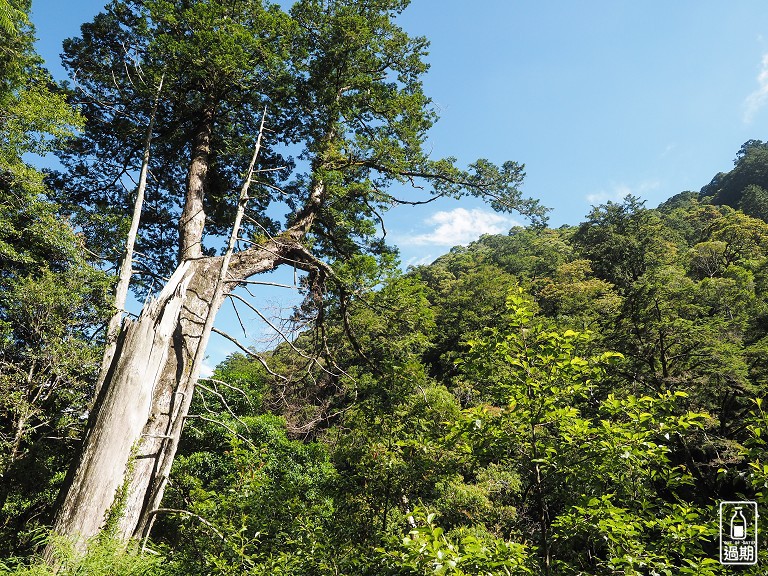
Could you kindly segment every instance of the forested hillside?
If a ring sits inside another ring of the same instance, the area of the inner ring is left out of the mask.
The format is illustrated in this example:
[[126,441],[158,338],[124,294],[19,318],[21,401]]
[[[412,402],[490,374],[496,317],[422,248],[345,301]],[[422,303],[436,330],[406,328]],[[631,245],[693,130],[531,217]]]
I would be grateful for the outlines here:
[[[436,116],[420,83],[426,39],[408,37],[393,21],[408,2],[299,1],[288,11],[254,2],[114,1],[65,46],[64,62],[79,82],[77,89],[53,84],[33,50],[29,0],[0,0],[0,410],[0,572],[16,574],[211,575],[725,575],[734,570],[719,564],[718,502],[748,499],[768,506],[764,400],[768,374],[768,144],[752,139],[739,150],[732,171],[718,174],[698,192],[681,192],[654,209],[635,196],[595,206],[578,225],[548,228],[543,207],[520,194],[523,166],[510,161],[498,166],[482,159],[462,170],[451,159],[433,160],[421,147]],[[378,232],[385,208],[468,194],[528,216],[532,223],[455,248],[432,263],[404,270]],[[205,378],[198,373],[213,318],[225,297],[259,310],[233,290],[280,266],[294,268],[303,301],[279,327],[281,342],[265,351],[243,345]],[[135,319],[115,296],[126,271],[134,292],[153,296]],[[43,174],[27,158],[53,149],[63,162],[58,172]],[[761,549],[759,562],[740,573],[764,575],[768,554]],[[392,187],[414,184],[414,196],[399,198]],[[98,486],[107,496],[87,500]],[[274,204],[290,212],[282,222]]]
[[[185,441],[168,507],[191,510],[223,530],[260,535],[238,540],[238,552],[223,542],[204,552],[193,543],[217,537],[206,524],[182,515],[158,521],[155,534],[208,569],[217,564],[274,562],[288,573],[385,573],[426,573],[453,560],[464,573],[642,574],[648,571],[717,575],[717,501],[760,496],[764,484],[761,398],[765,387],[767,225],[733,209],[700,202],[695,193],[683,193],[652,211],[633,198],[595,208],[582,225],[557,229],[513,229],[508,236],[487,236],[465,248],[458,247],[432,264],[394,275],[379,289],[347,311],[348,344],[341,312],[331,304],[324,335],[334,353],[337,374],[307,362],[314,333],[274,350],[266,360],[280,375],[270,377],[258,362],[238,353],[217,369],[216,378],[240,389],[203,390],[193,411],[202,416]],[[222,394],[233,411],[222,414]]]

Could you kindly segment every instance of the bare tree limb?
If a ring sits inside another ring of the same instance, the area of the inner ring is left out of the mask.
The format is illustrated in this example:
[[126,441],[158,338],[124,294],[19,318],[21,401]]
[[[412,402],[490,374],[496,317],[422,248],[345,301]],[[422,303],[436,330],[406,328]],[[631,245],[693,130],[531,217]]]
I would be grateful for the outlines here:
[[322,371],[331,376],[336,377],[342,375],[333,372],[329,370],[319,362],[317,358],[308,355],[303,351],[296,347],[293,341],[289,339],[287,335],[282,330],[276,326],[260,311],[254,306],[238,295],[231,293],[226,296],[232,299],[236,299],[241,301],[259,316],[264,322],[268,324],[270,328],[276,332],[294,352],[312,364],[318,366]]
[[298,290],[301,287],[294,285],[289,285],[280,283],[249,280],[245,280],[231,279],[227,281],[230,282],[240,284],[245,284],[258,285],[278,287]]
[[245,337],[248,337],[247,331],[242,320],[239,312],[235,303],[234,299],[230,297],[229,301],[231,303],[239,323]]
[[201,377],[198,381],[206,381],[214,383],[216,385],[220,385],[228,388],[241,394],[248,404],[253,410],[253,404],[250,398],[246,392],[242,389],[227,382],[209,377]]
[[131,223],[126,239],[125,250],[119,273],[114,304],[115,311],[107,326],[106,345],[98,378],[96,384],[94,398],[97,397],[109,370],[116,348],[118,336],[123,319],[123,313],[132,274],[133,252],[140,221],[146,187],[147,174],[151,151],[151,146],[156,115],[162,92],[164,77],[162,75],[157,91],[145,137],[142,164]]
[[227,339],[233,343],[245,353],[249,356],[255,358],[262,366],[266,370],[268,374],[287,383],[288,379],[284,376],[277,373],[272,370],[261,355],[249,349],[235,338],[227,333],[214,327],[212,331]]
[[197,414],[189,414],[184,418],[189,419],[199,419],[211,423],[216,424],[224,428],[232,434],[241,440],[249,445],[252,449],[257,450],[258,448],[254,445],[252,441],[246,437],[242,435],[231,427],[224,423],[218,420]]
[[[213,394],[218,397],[221,403],[227,411],[231,417],[238,421],[250,434],[250,429],[248,425],[239,417],[233,412],[231,408],[222,394],[217,391],[198,382],[196,386],[196,389],[200,388],[209,392]],[[203,397],[202,393],[200,397]]]
[[[195,518],[214,532],[222,541],[227,542],[227,540],[223,534],[209,521],[201,516],[187,510],[168,508],[156,508],[148,512],[148,516],[151,516],[151,521],[153,524],[155,515],[162,513],[169,514],[177,514],[186,515]],[[146,549],[146,545],[149,535],[149,531],[147,531],[147,535],[143,538],[142,551],[143,553]]]

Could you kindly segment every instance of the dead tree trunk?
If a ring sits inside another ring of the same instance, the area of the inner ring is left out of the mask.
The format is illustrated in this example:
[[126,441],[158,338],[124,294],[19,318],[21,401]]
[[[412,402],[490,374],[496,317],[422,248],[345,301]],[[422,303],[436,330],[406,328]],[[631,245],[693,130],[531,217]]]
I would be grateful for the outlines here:
[[[72,478],[54,524],[54,533],[74,538],[79,549],[83,550],[89,539],[98,534],[110,517],[115,519],[115,535],[122,540],[142,535],[148,525],[149,513],[161,498],[179,440],[172,433],[175,424],[186,417],[197,376],[192,370],[194,357],[201,342],[206,316],[218,312],[211,309],[212,296],[223,257],[210,257],[197,260],[186,260],[180,265],[158,298],[146,305],[138,319],[125,321],[110,369],[95,407],[78,466]],[[292,255],[303,252],[298,239],[303,235],[303,228],[294,228],[260,248],[236,253],[232,258],[226,291],[233,289],[239,280],[271,270]]]
[[[313,223],[325,196],[325,186],[321,180],[314,182],[304,206],[281,234],[242,251],[235,252],[250,182],[260,147],[264,124],[263,119],[252,160],[240,194],[237,214],[226,253],[220,257],[204,257],[202,251],[202,238],[206,219],[203,203],[210,166],[211,142],[214,125],[214,107],[208,106],[201,109],[191,143],[191,152],[187,175],[185,202],[179,221],[179,265],[157,298],[147,303],[137,320],[124,319],[111,359],[104,361],[108,367],[91,413],[80,456],[68,475],[52,532],[72,539],[79,553],[85,551],[88,542],[107,526],[113,535],[124,541],[145,535],[151,527],[152,511],[159,507],[194,391],[202,356],[216,314],[224,296],[241,282],[254,275],[270,271],[287,262],[306,261],[309,255],[301,242]],[[54,550],[49,546],[44,554],[51,561]]]
[[126,474],[139,455],[142,447],[141,438],[154,402],[156,386],[165,369],[177,335],[181,316],[192,275],[192,262],[184,262],[176,271],[157,299],[146,306],[136,321],[126,320],[117,342],[115,354],[100,394],[94,407],[79,462],[57,516],[53,532],[75,538],[80,548],[101,530],[110,511],[118,512],[117,508],[121,507],[118,496],[126,482]]
[[[201,209],[211,125],[205,119],[196,135],[189,172],[187,201],[180,223],[180,245],[185,256],[158,298],[148,303],[136,321],[125,320],[116,343],[116,348],[94,406],[79,461],[69,477],[53,528],[54,533],[72,538],[80,551],[107,525],[120,540],[143,536],[149,529],[151,512],[159,506],[193,395],[202,356],[212,323],[224,295],[250,276],[272,270],[284,262],[307,256],[301,240],[312,224],[324,194],[323,182],[316,183],[304,208],[286,231],[261,245],[235,253],[239,224],[260,142],[260,135],[240,199],[240,205],[227,252],[224,257],[200,257],[200,240],[205,216]],[[53,551],[49,548],[45,555],[50,558]]]
[[157,111],[160,101],[164,80],[164,75],[160,80],[154,105],[150,117],[145,137],[142,161],[131,223],[126,239],[126,245],[118,276],[115,292],[115,309],[107,328],[106,338],[101,370],[98,377],[95,396],[97,397],[109,369],[116,348],[117,340],[125,313],[125,306],[133,270],[133,254],[140,222],[147,182],[154,126]]

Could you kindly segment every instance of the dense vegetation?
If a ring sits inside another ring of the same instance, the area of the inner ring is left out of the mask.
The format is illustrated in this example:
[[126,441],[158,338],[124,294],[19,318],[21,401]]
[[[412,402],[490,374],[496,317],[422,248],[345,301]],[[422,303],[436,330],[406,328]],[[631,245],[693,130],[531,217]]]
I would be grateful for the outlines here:
[[[487,236],[465,248],[456,248],[430,265],[394,275],[350,311],[349,322],[358,350],[344,343],[340,319],[327,323],[329,346],[337,350],[338,377],[319,369],[297,381],[294,374],[308,370],[301,354],[310,350],[310,334],[271,353],[270,364],[293,376],[289,389],[266,373],[258,362],[236,354],[217,369],[216,378],[247,393],[247,399],[231,389],[203,390],[196,412],[226,424],[194,423],[177,466],[169,508],[188,510],[212,523],[220,533],[193,516],[169,516],[157,522],[155,537],[204,573],[227,565],[267,573],[440,573],[665,574],[717,574],[716,502],[744,496],[761,498],[764,478],[761,429],[765,365],[768,225],[687,192],[650,211],[633,198],[595,208],[581,226],[538,230],[513,229],[508,236]],[[232,412],[222,414],[222,394]]]
[[[305,330],[264,354],[234,354],[198,385],[170,482],[149,539],[126,549],[110,538],[111,521],[84,558],[58,543],[55,567],[63,574],[496,575],[729,574],[718,562],[717,502],[748,498],[768,505],[764,399],[768,374],[768,144],[750,140],[739,151],[732,171],[718,175],[699,192],[682,192],[653,210],[634,197],[594,207],[579,226],[518,228],[452,250],[429,265],[400,271],[384,246],[345,259],[349,246],[334,246],[330,228],[346,225],[328,214],[327,258],[341,288],[323,291],[311,274],[304,279],[306,298],[292,319]],[[109,155],[109,141],[65,140],[81,122],[49,80],[32,50],[28,0],[0,0],[0,53],[14,57],[0,61],[0,376],[0,545],[4,572],[47,575],[52,570],[36,560],[90,407],[109,309],[111,277],[62,214],[73,211],[51,201],[64,193],[46,191],[42,175],[21,160],[23,154],[57,147],[73,163],[87,143]],[[105,200],[78,214],[92,248],[105,249],[121,224]],[[169,257],[161,242],[169,214],[150,207],[150,230],[143,241],[158,240],[148,258],[162,271]],[[742,573],[761,575],[768,557],[763,550],[759,565]],[[74,59],[82,46],[74,41],[69,47]],[[97,35],[103,19],[84,31]],[[173,157],[173,137],[162,154]]]

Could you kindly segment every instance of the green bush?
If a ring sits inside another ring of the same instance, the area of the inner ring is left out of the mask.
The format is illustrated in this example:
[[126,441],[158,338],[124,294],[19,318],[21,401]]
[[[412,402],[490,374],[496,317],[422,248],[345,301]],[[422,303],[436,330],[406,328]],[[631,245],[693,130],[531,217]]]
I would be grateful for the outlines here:
[[0,562],[0,574],[19,576],[166,576],[174,573],[161,555],[142,553],[135,548],[126,549],[124,545],[109,539],[103,539],[94,543],[83,557],[75,554],[74,548],[67,542],[60,542],[55,545],[52,560],[50,564],[41,558],[21,559],[13,558]]

